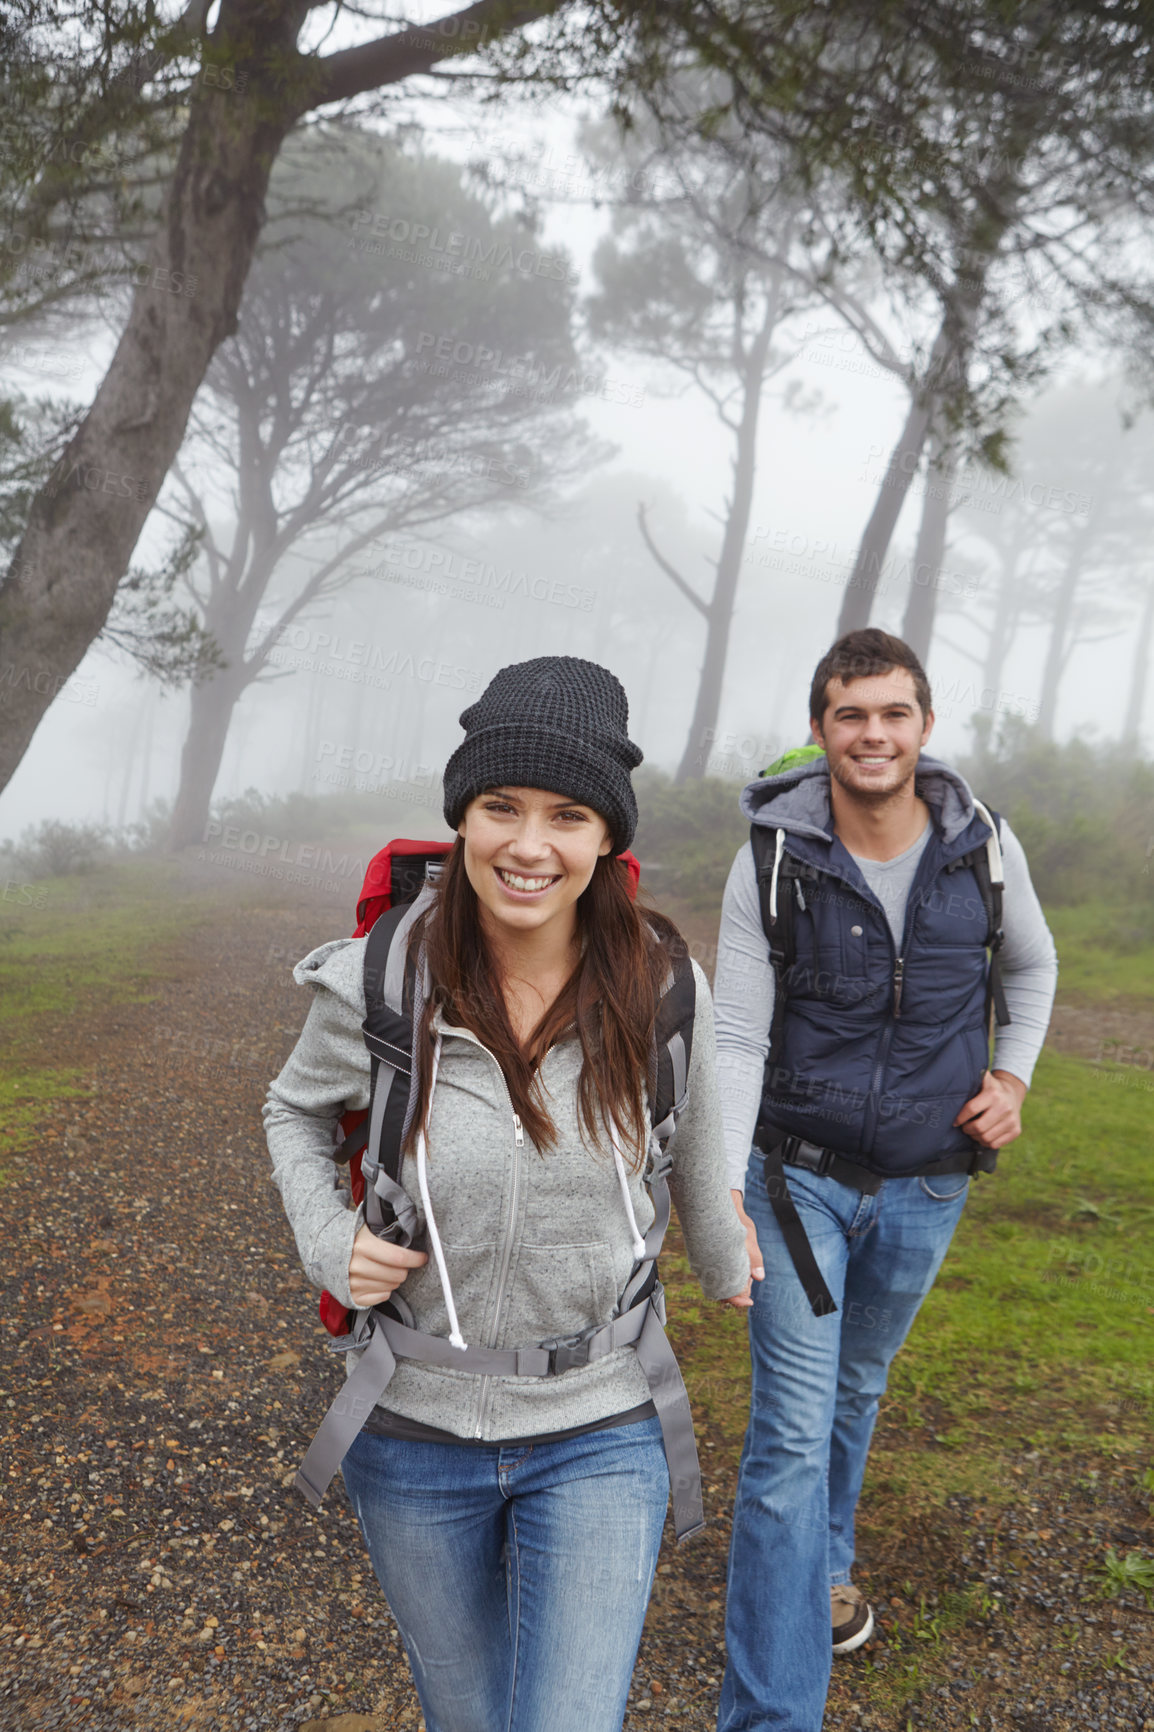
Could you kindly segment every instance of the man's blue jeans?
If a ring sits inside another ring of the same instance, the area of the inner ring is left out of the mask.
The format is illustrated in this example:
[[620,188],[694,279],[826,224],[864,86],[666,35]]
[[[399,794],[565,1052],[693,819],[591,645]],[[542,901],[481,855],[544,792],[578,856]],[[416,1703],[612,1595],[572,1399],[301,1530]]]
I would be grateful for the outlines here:
[[727,1661],[718,1724],[719,1732],[821,1732],[832,1657],[830,1586],[850,1581],[854,1552],[854,1517],[876,1414],[891,1363],[939,1269],[964,1206],[969,1180],[963,1175],[886,1180],[873,1197],[831,1179],[786,1166],[789,1189],[838,1312],[823,1318],[814,1317],[793,1267],[766,1193],[761,1154],[754,1150],[747,1175],[744,1206],[756,1225],[767,1274],[754,1288],[750,1317],[751,1411],[741,1459],[730,1555],[727,1609]]
[[342,1464],[346,1483],[375,1572],[401,1632],[429,1732],[620,1732],[659,1550],[669,1486],[659,1421],[653,1418],[561,1441],[510,1448],[404,1441],[362,1432]]

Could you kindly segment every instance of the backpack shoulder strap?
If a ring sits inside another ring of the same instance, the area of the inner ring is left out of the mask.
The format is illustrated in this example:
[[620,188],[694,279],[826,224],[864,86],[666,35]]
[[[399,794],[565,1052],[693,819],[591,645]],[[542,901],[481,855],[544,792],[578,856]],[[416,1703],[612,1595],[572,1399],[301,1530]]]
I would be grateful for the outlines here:
[[1004,942],[1003,921],[1004,870],[1000,840],[1000,816],[974,798],[975,813],[989,828],[990,834],[985,843],[977,846],[965,858],[975,873],[987,918],[986,948],[989,952],[987,983],[986,1025],[989,1029],[991,1007],[999,1027],[1007,1025],[1012,1021],[1005,997],[999,954]]
[[657,1007],[654,1030],[654,1048],[650,1061],[653,1134],[663,1150],[672,1137],[687,1097],[687,1082],[691,1059],[696,1000],[696,984],[688,948],[682,944],[675,946],[671,959],[671,968]]
[[799,901],[805,907],[799,880],[802,874],[801,864],[785,851],[785,830],[751,824],[751,840],[763,927],[769,947],[769,958],[775,979],[774,1003],[770,1033],[769,1064],[776,1065],[780,1062],[789,977],[796,960],[796,913]]
[[418,1080],[414,1049],[427,989],[424,974],[409,953],[409,933],[433,894],[430,889],[411,903],[387,910],[375,921],[366,941],[364,961],[365,1018],[362,1027],[371,1065],[370,1104],[364,1170],[366,1222],[376,1234],[410,1246],[418,1235],[416,1207],[400,1185],[403,1141],[413,1114]]

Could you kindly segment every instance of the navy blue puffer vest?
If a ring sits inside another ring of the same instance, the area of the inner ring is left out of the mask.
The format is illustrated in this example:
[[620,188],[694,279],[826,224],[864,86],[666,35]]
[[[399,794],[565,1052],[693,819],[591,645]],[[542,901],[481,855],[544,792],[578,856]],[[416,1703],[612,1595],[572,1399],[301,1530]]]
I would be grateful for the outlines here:
[[936,816],[910,892],[901,951],[900,1003],[894,988],[898,953],[883,909],[840,840],[787,831],[785,851],[819,869],[822,877],[804,885],[805,909],[796,916],[797,957],[790,977],[780,1058],[766,1069],[758,1142],[772,1129],[809,1140],[881,1174],[909,1174],[945,1155],[974,1149],[972,1141],[952,1123],[959,1110],[977,1091],[989,1057],[986,1031],[987,919],[976,874],[960,860],[989,836],[989,827],[976,815],[946,843]]

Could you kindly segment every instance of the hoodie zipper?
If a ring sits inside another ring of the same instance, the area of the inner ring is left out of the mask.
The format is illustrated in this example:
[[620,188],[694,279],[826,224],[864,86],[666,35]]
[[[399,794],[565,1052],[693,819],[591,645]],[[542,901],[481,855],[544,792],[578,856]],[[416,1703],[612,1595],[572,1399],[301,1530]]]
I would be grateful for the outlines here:
[[[514,1151],[512,1189],[500,1265],[493,1325],[487,1346],[495,1347],[499,1329],[514,1241],[521,1179],[521,1158],[518,1151],[524,1147],[523,1125],[516,1111],[512,1113],[514,1133]],[[474,1434],[475,1441],[482,1440],[484,1421],[489,1403],[491,1379],[487,1376],[482,1378],[477,1407]]]

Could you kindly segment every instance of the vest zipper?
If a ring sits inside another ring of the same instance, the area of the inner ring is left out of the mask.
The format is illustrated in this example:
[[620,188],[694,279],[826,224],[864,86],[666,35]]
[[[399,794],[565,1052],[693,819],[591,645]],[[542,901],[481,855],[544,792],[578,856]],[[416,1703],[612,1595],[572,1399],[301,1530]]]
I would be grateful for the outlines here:
[[893,972],[893,1015],[895,1019],[900,1018],[904,968],[904,959],[899,955],[895,960]]

